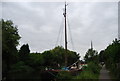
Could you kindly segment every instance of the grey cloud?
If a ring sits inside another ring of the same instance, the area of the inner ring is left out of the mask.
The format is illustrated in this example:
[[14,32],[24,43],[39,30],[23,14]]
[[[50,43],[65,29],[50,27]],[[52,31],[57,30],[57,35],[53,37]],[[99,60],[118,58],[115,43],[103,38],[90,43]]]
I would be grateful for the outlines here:
[[[3,18],[5,19],[9,19],[13,20],[16,25],[18,25],[19,32],[22,38],[21,38],[20,42],[20,46],[25,43],[28,43],[30,46],[31,51],[43,52],[45,50],[51,49],[55,47],[55,42],[56,44],[57,37],[59,30],[63,17],[62,12],[63,14],[64,3],[60,2],[37,2],[39,3],[31,2],[25,3],[20,2],[16,3],[12,2],[11,3],[7,2],[2,4],[4,5],[2,6],[3,10]],[[70,26],[73,38],[73,40],[75,48],[74,50],[81,54],[81,56],[84,56],[85,53],[90,46],[91,39],[92,41],[93,39],[93,44],[95,49],[99,51],[107,46],[117,35],[117,17],[118,19],[117,12],[117,3],[103,2],[104,3],[98,2],[88,3],[90,2],[85,3],[75,2],[76,3],[70,2],[69,1],[67,8],[68,15],[69,25]],[[70,38],[68,38],[69,40],[69,49],[73,50],[72,49]],[[61,25],[64,26],[64,24]],[[61,42],[64,43],[64,42],[65,41]]]

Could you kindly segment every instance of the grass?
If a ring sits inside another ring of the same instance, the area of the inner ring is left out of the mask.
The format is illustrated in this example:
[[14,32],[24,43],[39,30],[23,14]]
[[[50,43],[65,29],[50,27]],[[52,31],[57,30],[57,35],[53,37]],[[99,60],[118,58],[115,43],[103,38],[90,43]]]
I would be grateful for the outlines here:
[[88,63],[88,67],[84,67],[83,70],[84,71],[82,71],[76,76],[72,76],[72,74],[70,74],[70,73],[65,71],[58,73],[58,77],[60,78],[56,81],[89,81],[87,80],[94,81],[98,81],[99,80],[100,68],[101,70],[100,66],[92,62],[90,63]]
[[88,64],[88,67],[83,70],[79,75],[74,78],[77,79],[82,79],[80,80],[88,79],[92,81],[94,81],[95,79],[95,81],[99,79],[100,69],[101,69],[100,66],[92,62]]

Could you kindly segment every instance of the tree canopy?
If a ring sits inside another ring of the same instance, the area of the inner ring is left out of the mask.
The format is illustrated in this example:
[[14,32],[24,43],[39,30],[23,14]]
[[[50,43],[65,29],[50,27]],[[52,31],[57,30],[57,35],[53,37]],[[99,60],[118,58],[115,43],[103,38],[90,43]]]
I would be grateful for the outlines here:
[[[62,66],[64,66],[65,58],[65,49],[63,47],[59,46],[55,47],[54,49],[47,51],[46,51],[42,53],[45,60],[46,58],[47,60],[45,61],[45,65],[53,66],[57,66],[59,64]],[[70,65],[75,62],[80,58],[79,54],[78,54],[75,52],[67,50],[68,58],[68,65]]]
[[115,77],[119,79],[120,75],[119,71],[120,73],[120,40],[116,39],[114,40],[113,40],[112,44],[111,44],[108,46],[107,47],[103,53],[102,57],[103,56],[104,57],[104,61],[106,65],[106,66],[112,73]]
[[3,63],[2,61],[3,67],[3,77],[5,73],[6,75],[6,72],[10,69],[10,65],[16,63],[18,60],[18,52],[16,47],[19,43],[19,39],[22,37],[19,36],[17,26],[15,26],[11,20],[8,20],[6,21],[2,19],[0,22],[2,22],[2,57],[3,61],[2,59]]
[[89,48],[84,57],[84,58],[86,62],[91,62],[89,61],[98,62],[98,53],[95,49],[94,51],[92,47],[90,50]]
[[1,22],[2,20],[2,49],[3,47],[2,51],[2,55],[3,59],[8,65],[13,63],[17,60],[15,59],[17,56],[16,54],[17,52],[16,46],[19,44],[20,35],[19,37],[17,26],[14,26],[13,22],[10,20],[4,21],[2,18]]
[[30,52],[29,45],[28,44],[24,44],[23,47],[22,45],[19,51],[19,57],[21,61],[24,61],[28,59],[28,55]]

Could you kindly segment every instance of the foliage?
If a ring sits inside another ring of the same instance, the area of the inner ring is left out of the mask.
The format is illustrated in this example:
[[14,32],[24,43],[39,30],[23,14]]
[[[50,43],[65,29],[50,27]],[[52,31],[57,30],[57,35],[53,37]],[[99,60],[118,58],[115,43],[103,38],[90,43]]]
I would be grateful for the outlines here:
[[85,72],[81,72],[81,74],[74,79],[96,79],[95,75],[90,71],[83,71]]
[[93,62],[89,62],[91,63],[88,63],[88,66],[86,70],[90,70],[95,74],[99,74],[100,70],[101,69],[99,65]]
[[95,81],[93,80],[98,79],[101,67],[100,69],[100,67],[98,63],[99,63],[99,58],[98,53],[95,49],[94,51],[92,47],[90,50],[89,48],[85,55],[84,60],[85,58],[85,62],[89,65],[87,67],[83,68],[83,70],[80,74],[79,76],[75,77],[75,79],[83,79],[81,80],[85,79],[88,79],[92,81]]
[[17,63],[18,61],[18,52],[16,48],[16,47],[19,43],[20,35],[19,37],[17,26],[15,26],[11,20],[8,20],[6,21],[2,19],[3,20],[0,20],[1,23],[2,21],[2,56],[3,68],[2,66],[3,69],[2,74],[3,72],[3,76],[7,76],[8,71],[10,70],[10,66],[13,64]]
[[115,39],[115,41],[114,39],[112,44],[111,44],[105,49],[104,54],[105,55],[103,55],[105,59],[104,59],[107,69],[109,69],[115,77],[119,79],[120,75],[119,71],[120,73],[120,40]]
[[39,70],[43,68],[44,67],[42,67],[44,63],[44,59],[42,54],[38,53],[30,53],[29,56],[29,60],[27,60],[27,64],[32,67],[36,69],[40,69]]
[[19,51],[19,57],[21,61],[26,61],[28,58],[28,54],[30,53],[29,46],[28,44],[24,44],[23,47],[22,45]]
[[30,72],[34,70],[30,67],[26,65],[25,64],[23,61],[21,61],[11,66],[11,71],[9,72]]
[[83,70],[80,74],[80,76],[79,74],[76,78],[75,76],[75,79],[90,79],[88,80],[92,79],[90,80],[98,79],[100,70],[101,69],[99,65],[93,62],[89,62],[91,63],[88,63],[88,67]]
[[91,49],[87,49],[89,50],[87,51],[84,58],[86,62],[90,62],[93,61],[97,63],[98,63],[99,59],[98,61],[98,53],[95,49],[94,51],[91,47]]
[[[64,61],[65,55],[65,49],[63,47],[57,46],[59,47],[55,47],[54,49],[47,51],[43,52],[42,54],[45,60],[45,62],[44,66],[47,66],[58,67],[58,63],[60,66],[64,66],[65,59]],[[79,55],[75,52],[67,50],[68,60],[68,65],[70,65],[75,62],[79,59]],[[70,59],[70,60],[69,61],[69,59]]]
[[8,65],[11,64],[12,64],[17,61],[16,57],[17,59],[17,53],[16,55],[17,51],[16,47],[19,43],[18,40],[20,39],[20,35],[19,37],[17,26],[14,26],[12,21],[9,20],[5,21],[2,19],[2,49],[3,47],[2,51],[2,55],[3,59]]
[[105,60],[104,52],[106,51],[102,50],[101,50],[99,54],[99,62],[104,62]]
[[11,66],[11,69],[8,74],[9,79],[14,81],[15,79],[16,81],[21,79],[22,80],[27,79],[31,79],[35,77],[33,74],[34,73],[34,69],[31,67],[27,65],[22,61],[19,62]]
[[57,77],[57,81],[70,81],[73,77],[70,72],[64,71],[62,71],[58,73]]

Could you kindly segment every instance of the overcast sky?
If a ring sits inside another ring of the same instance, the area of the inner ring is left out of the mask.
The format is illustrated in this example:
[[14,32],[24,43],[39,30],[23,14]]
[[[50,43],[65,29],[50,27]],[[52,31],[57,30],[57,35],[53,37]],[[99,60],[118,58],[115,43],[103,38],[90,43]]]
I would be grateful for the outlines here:
[[[56,45],[58,34],[61,26],[61,29],[65,28],[64,27],[64,21],[63,13],[64,3],[62,2],[6,2],[2,3],[2,14],[3,19],[7,20],[11,20],[15,23],[14,24],[18,26],[20,36],[22,37],[20,40],[20,44],[18,48],[22,45],[28,43],[30,47],[31,52],[42,52],[46,50],[52,49],[57,45],[60,44],[64,46],[64,31],[63,33],[62,44],[59,40]],[[68,49],[73,50],[81,54],[79,55],[84,56],[85,52],[90,48],[91,39],[93,43],[93,48],[97,50],[98,52],[101,50],[106,48],[112,41],[112,40],[118,36],[118,3],[116,2],[68,2],[67,11],[67,18],[69,22],[68,26],[70,27],[71,31],[74,48],[72,48],[72,45],[71,40],[69,35],[68,38]],[[69,31],[68,34],[70,35]]]

